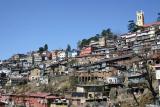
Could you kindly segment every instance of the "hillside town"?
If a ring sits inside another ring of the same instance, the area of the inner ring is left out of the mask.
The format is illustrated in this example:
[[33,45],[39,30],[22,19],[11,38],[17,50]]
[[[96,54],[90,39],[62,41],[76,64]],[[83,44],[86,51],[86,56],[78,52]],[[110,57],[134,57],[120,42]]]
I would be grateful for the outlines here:
[[159,85],[160,73],[160,21],[149,23],[144,23],[144,11],[137,11],[136,16],[137,17],[135,25],[131,22],[130,25],[136,26],[136,31],[135,29],[124,34],[116,36],[108,29],[104,32],[104,35],[97,35],[95,39],[90,39],[90,42],[84,43],[85,40],[78,42],[80,43],[77,49],[73,49],[68,45],[67,49],[48,50],[48,45],[46,44],[38,50],[32,51],[24,54],[16,54],[7,59],[0,62],[0,107],[158,107],[160,104],[159,95],[160,89]]

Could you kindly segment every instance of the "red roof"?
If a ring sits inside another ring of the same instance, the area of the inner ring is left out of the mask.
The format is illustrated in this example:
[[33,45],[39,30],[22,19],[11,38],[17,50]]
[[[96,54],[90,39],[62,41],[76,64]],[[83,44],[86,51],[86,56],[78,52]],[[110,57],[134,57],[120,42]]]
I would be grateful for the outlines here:
[[46,96],[46,99],[54,99],[59,98],[61,97],[51,96]]
[[159,22],[155,22],[147,24],[144,24],[143,27],[147,27],[156,25],[160,25],[160,20]]
[[[25,96],[29,98],[33,97],[36,98],[40,98],[51,99],[64,98],[61,96],[62,97],[54,95],[50,93],[46,93],[38,92],[36,93],[25,93]],[[10,94],[10,96],[18,97],[22,97],[24,95],[18,94],[19,95],[15,94]],[[0,95],[0,100],[8,98],[8,97],[5,96],[1,98],[1,97]]]
[[59,98],[61,97],[57,97],[53,95],[50,93],[43,93],[40,92],[36,93],[32,93],[28,94],[29,96],[34,97],[42,97],[40,98],[44,97],[42,98],[53,99]]
[[50,93],[43,93],[37,92],[39,93],[32,93],[28,94],[28,96],[37,97],[45,97],[51,95]]

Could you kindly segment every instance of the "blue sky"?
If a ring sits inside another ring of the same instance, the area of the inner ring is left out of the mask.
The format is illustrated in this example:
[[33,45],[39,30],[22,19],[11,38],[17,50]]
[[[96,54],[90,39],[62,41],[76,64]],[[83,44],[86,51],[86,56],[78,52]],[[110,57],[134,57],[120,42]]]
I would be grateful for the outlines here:
[[37,50],[41,46],[43,46],[46,42],[48,45],[50,50],[62,48],[66,48],[67,44],[71,44],[72,47],[76,47],[77,41],[82,39],[87,38],[101,32],[104,29],[111,28],[114,32],[119,33],[123,33],[127,32],[127,28],[128,20],[136,18],[135,14],[137,10],[143,10],[145,13],[145,22],[147,23],[155,21],[157,16],[157,13],[160,12],[160,0],[0,0],[0,35],[1,39],[0,44],[0,59],[4,59],[8,58],[12,55],[18,53],[24,53],[28,51]]

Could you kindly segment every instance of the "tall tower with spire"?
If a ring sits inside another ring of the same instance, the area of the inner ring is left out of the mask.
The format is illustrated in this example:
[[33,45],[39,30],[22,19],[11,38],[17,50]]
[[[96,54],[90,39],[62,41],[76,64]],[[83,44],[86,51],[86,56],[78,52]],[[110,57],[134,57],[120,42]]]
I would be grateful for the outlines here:
[[144,13],[141,9],[140,11],[137,11],[136,14],[137,18],[136,25],[139,26],[143,26],[144,24]]

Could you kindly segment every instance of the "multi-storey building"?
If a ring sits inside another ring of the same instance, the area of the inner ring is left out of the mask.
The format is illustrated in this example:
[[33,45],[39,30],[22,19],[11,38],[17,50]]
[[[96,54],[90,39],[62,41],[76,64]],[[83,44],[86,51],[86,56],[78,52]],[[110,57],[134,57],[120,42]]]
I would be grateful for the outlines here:
[[89,55],[92,53],[93,48],[91,47],[84,47],[80,52],[80,56],[84,56]]
[[68,52],[68,58],[73,58],[79,55],[77,54],[79,53],[78,50],[74,49]]
[[36,52],[37,53],[33,53],[34,60],[34,64],[40,64],[42,60],[42,55],[41,57],[40,53]]
[[53,50],[52,52],[51,50],[52,58],[53,63],[56,63],[58,60],[58,54],[57,56],[58,52],[57,50]]
[[65,60],[67,56],[66,51],[64,50],[58,50],[57,54],[59,62],[60,61]]

